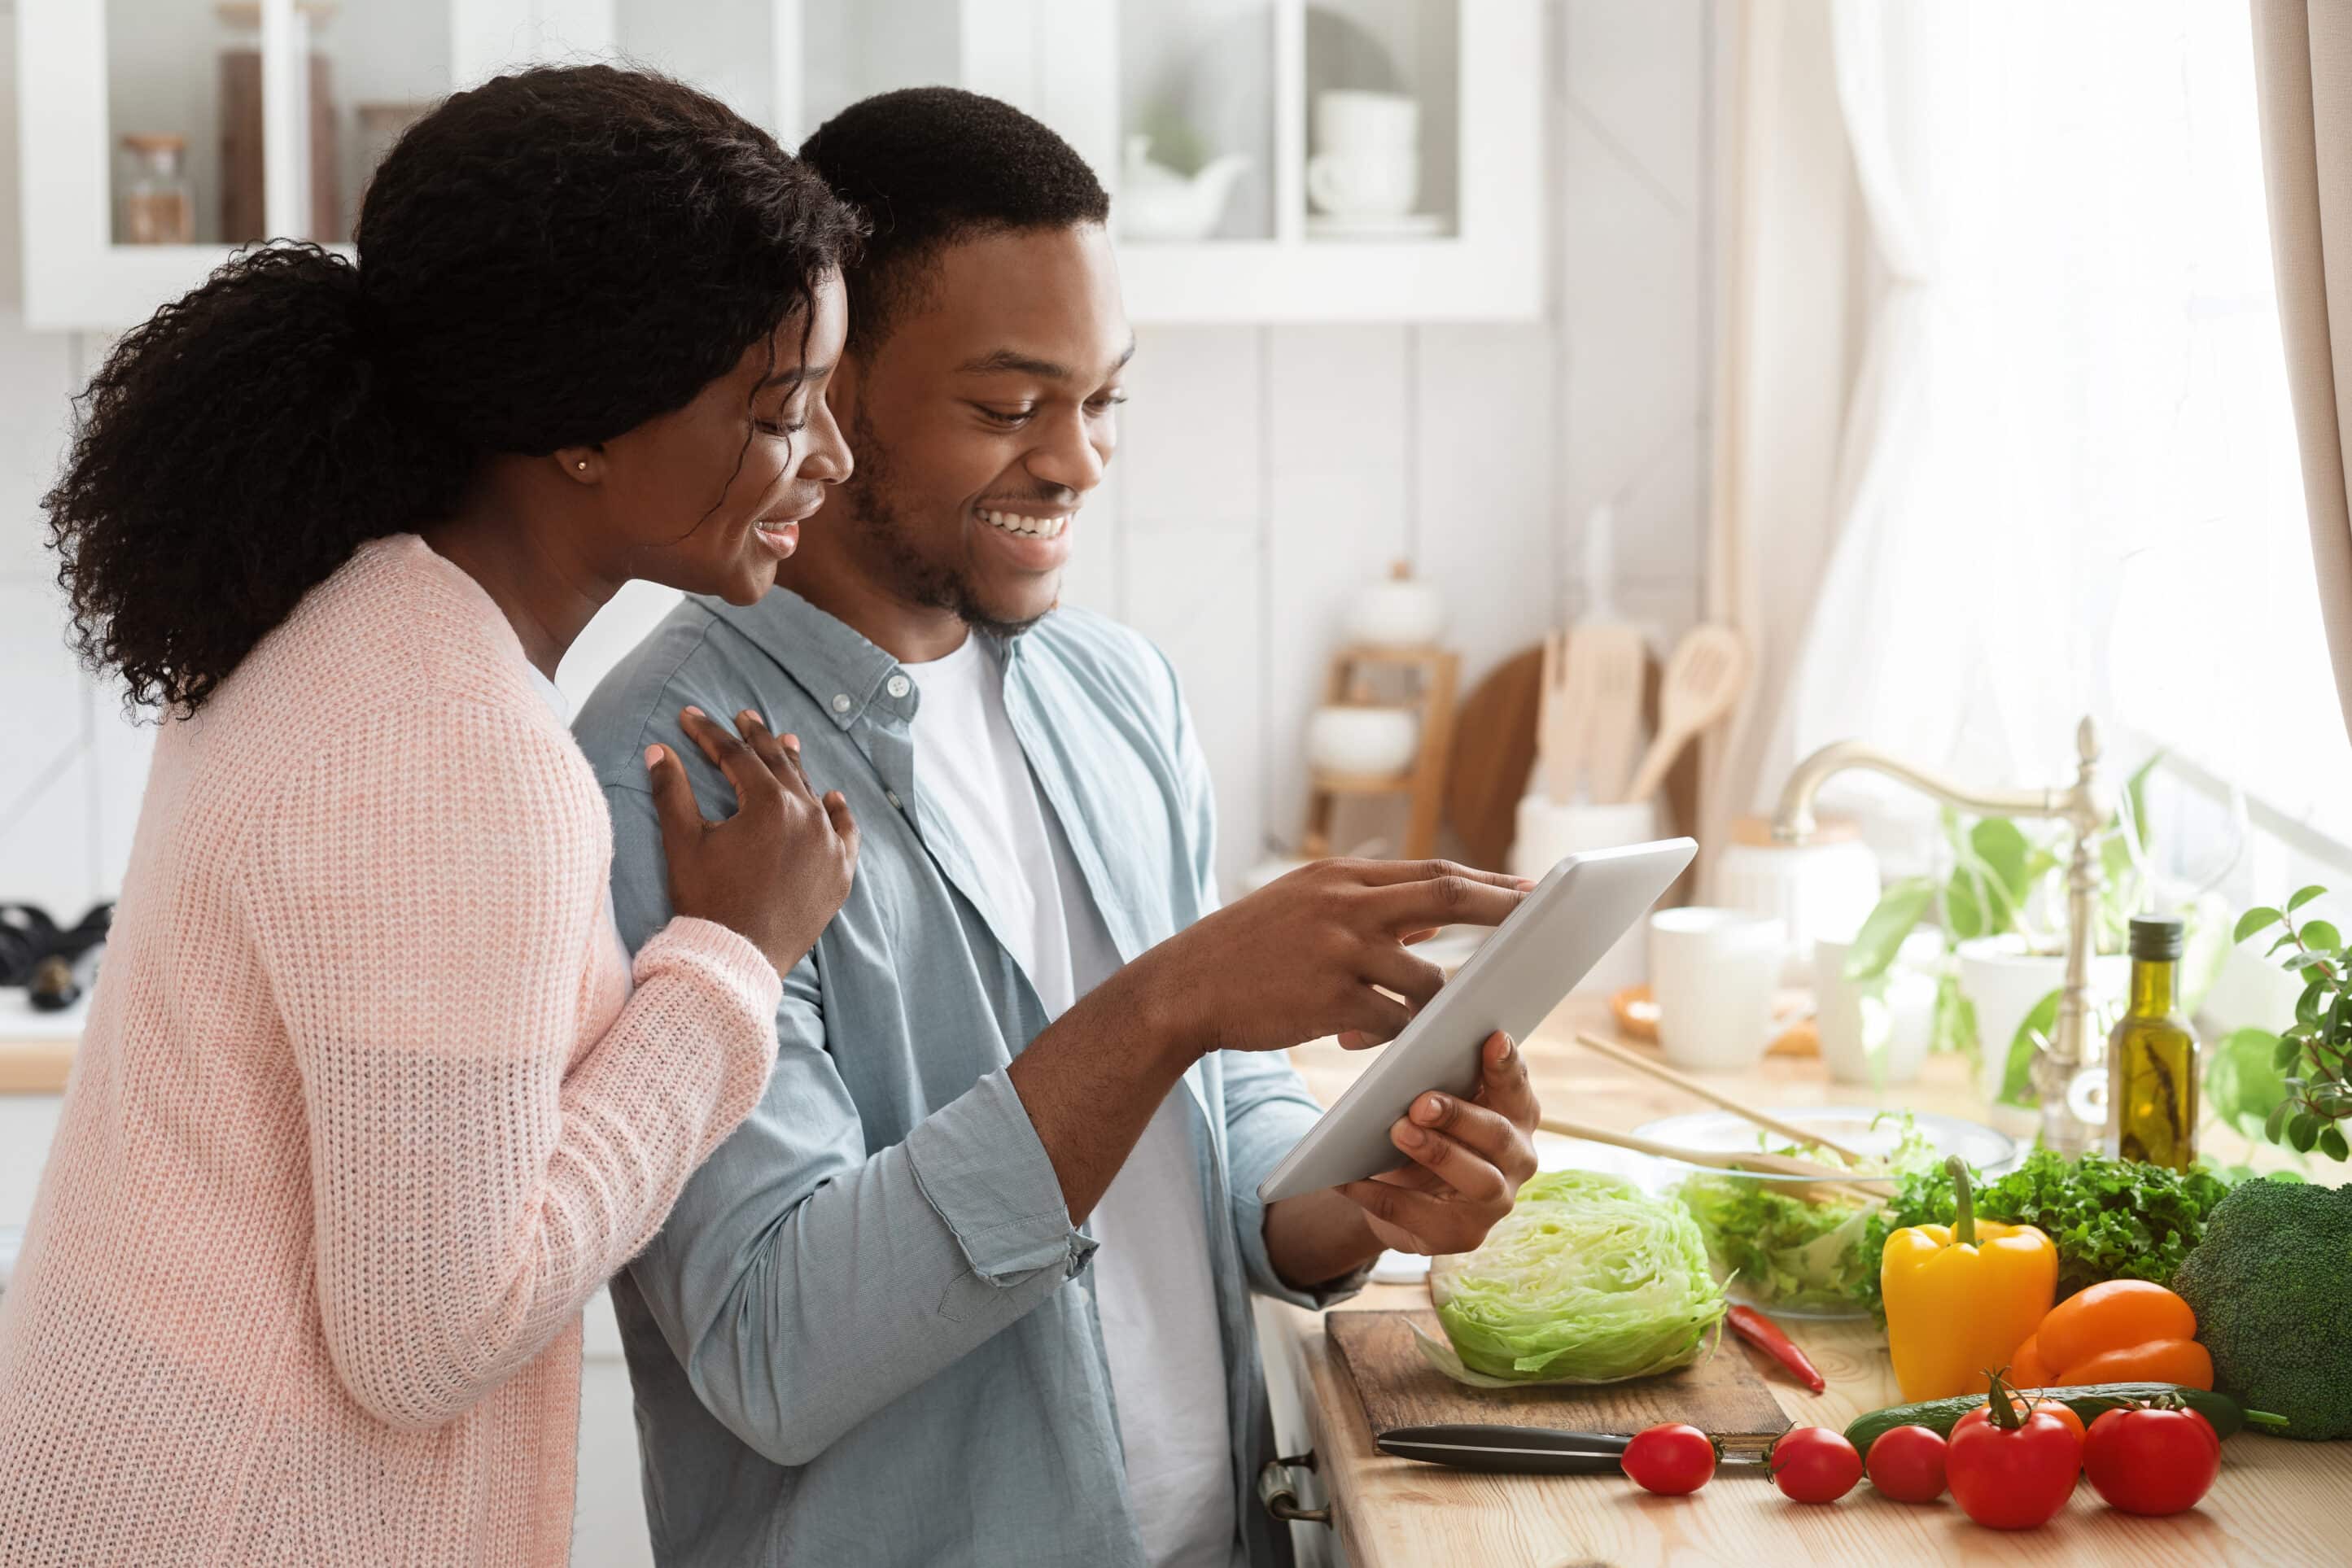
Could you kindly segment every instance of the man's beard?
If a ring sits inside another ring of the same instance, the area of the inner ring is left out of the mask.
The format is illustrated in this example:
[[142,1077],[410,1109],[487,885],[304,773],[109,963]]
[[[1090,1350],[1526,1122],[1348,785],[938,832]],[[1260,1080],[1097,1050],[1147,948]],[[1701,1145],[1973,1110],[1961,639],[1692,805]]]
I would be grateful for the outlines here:
[[952,612],[968,626],[1000,639],[1015,638],[1037,623],[1043,614],[1013,622],[997,618],[982,605],[963,572],[937,566],[920,555],[906,525],[890,486],[890,465],[862,408],[853,415],[849,436],[857,463],[845,485],[853,524],[874,548],[876,560],[887,575],[886,586],[917,605]]

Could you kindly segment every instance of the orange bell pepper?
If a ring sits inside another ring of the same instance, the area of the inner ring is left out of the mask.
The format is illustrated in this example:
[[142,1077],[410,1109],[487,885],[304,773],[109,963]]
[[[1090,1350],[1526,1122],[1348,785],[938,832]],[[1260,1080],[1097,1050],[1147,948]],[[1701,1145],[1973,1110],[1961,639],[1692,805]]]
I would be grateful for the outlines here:
[[[2212,1387],[2213,1369],[2209,1352],[2194,1339],[2197,1324],[2192,1309],[2177,1294],[2148,1281],[2117,1280],[2094,1285],[2056,1305],[2015,1353],[2014,1364],[2046,1378],[2046,1385],[2084,1385],[2110,1382],[2168,1382],[2205,1389]],[[2022,1383],[2023,1371],[2011,1379]]]
[[1976,1220],[1966,1166],[1956,1156],[1947,1161],[1957,1194],[1956,1223],[1903,1228],[1887,1238],[1882,1261],[1882,1286],[1892,1359],[1904,1400],[1913,1402],[1988,1391],[1990,1375],[2010,1364],[2011,1353],[2048,1315],[2055,1291],[2058,1260],[2052,1239],[2035,1227]]

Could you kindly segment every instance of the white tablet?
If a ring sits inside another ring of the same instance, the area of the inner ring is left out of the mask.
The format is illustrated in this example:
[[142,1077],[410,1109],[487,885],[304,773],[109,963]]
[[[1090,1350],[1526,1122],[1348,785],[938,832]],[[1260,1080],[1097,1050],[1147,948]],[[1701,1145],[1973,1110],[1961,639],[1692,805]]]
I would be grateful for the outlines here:
[[1523,1042],[1633,924],[1643,916],[1690,862],[1697,846],[1687,837],[1572,855],[1561,860],[1400,1034],[1315,1124],[1259,1186],[1265,1203],[1373,1176],[1404,1163],[1388,1134],[1419,1093],[1434,1089],[1466,1097],[1477,1091],[1482,1044],[1497,1029]]

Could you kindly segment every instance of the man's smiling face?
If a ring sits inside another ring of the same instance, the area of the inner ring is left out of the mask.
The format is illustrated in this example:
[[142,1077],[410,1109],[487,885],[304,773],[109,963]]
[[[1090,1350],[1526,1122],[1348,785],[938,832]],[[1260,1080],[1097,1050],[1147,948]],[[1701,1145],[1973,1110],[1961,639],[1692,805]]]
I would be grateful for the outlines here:
[[986,233],[947,245],[892,312],[882,341],[853,351],[834,388],[834,404],[858,466],[842,491],[847,512],[845,548],[866,575],[903,601],[957,613],[967,623],[1004,634],[1023,629],[1055,607],[1064,567],[1084,525],[1080,508],[1102,477],[1116,445],[1121,375],[1135,344],[1121,302],[1112,246],[1101,225]]

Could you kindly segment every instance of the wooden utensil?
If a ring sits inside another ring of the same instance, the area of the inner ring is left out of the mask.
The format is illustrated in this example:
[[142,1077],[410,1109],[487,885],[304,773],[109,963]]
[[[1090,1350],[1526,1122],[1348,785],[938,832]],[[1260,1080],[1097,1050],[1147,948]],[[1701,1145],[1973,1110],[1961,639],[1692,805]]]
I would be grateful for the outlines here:
[[1585,771],[1592,800],[1612,801],[1623,799],[1640,740],[1647,652],[1639,630],[1624,623],[1580,623],[1573,632],[1572,653],[1584,668],[1579,685],[1590,705],[1585,719]]
[[1352,1384],[1372,1436],[1407,1427],[1462,1423],[1522,1425],[1629,1436],[1660,1423],[1685,1422],[1724,1440],[1727,1450],[1752,1455],[1787,1429],[1790,1423],[1747,1354],[1727,1343],[1693,1366],[1656,1376],[1601,1385],[1545,1385],[1492,1390],[1457,1385],[1427,1364],[1413,1336],[1414,1324],[1442,1341],[1444,1332],[1434,1312],[1339,1310],[1323,1320],[1329,1344]]
[[1853,1176],[1851,1173],[1795,1157],[1759,1151],[1708,1151],[1668,1144],[1637,1134],[1553,1116],[1542,1116],[1538,1124],[1540,1130],[1559,1135],[1600,1144],[1683,1164],[1722,1170],[1808,1178],[1817,1185],[1871,1197],[1890,1196],[1895,1188],[1892,1179]]
[[1667,666],[1660,694],[1658,731],[1623,798],[1630,801],[1645,800],[1656,791],[1679,753],[1696,734],[1728,713],[1743,691],[1748,674],[1748,656],[1745,642],[1729,627],[1709,624],[1695,628],[1676,648]]
[[1516,809],[1536,764],[1543,657],[1540,646],[1530,646],[1505,660],[1481,680],[1459,707],[1445,782],[1444,810],[1471,863],[1486,870],[1504,868],[1516,829]]
[[1808,1131],[1743,1103],[1737,1098],[1659,1061],[1580,1030],[1573,1036],[1579,1044],[1619,1064],[1664,1082],[1734,1113],[1771,1133],[1801,1145],[1825,1149],[1856,1164],[1869,1163],[1870,1156],[1826,1136]]
[[1538,752],[1543,792],[1554,805],[1567,805],[1573,800],[1578,779],[1583,766],[1587,728],[1591,709],[1589,678],[1582,664],[1573,658],[1572,632],[1556,632],[1548,634],[1543,644],[1542,691],[1538,720]]

